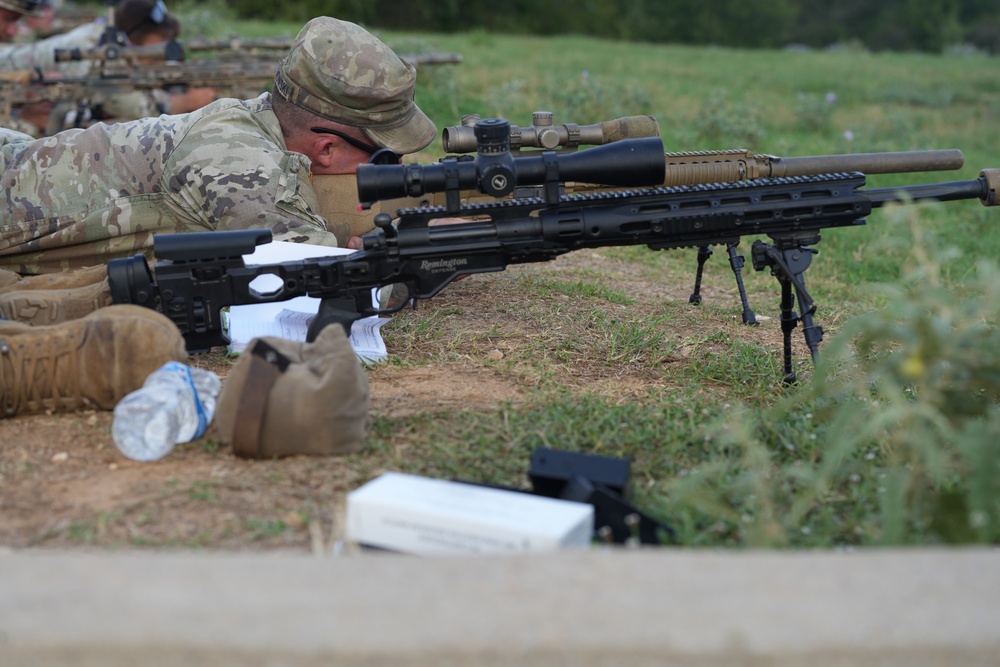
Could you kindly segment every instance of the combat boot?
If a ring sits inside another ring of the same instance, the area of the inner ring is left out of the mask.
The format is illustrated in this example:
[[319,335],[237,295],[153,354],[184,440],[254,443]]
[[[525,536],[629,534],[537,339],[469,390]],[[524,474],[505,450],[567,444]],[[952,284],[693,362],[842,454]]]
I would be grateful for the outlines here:
[[46,412],[64,412],[87,408],[109,410],[124,396],[140,387],[150,373],[171,360],[187,362],[187,355],[183,338],[176,326],[165,316],[153,310],[139,306],[122,304],[106,307],[82,318],[50,326],[31,326],[17,322],[0,321],[0,418]]
[[53,290],[79,288],[101,282],[107,278],[107,268],[104,264],[95,266],[58,272],[21,277],[20,275],[5,269],[0,269],[0,295],[12,291],[29,290]]
[[0,291],[7,287],[18,283],[21,279],[20,275],[7,269],[0,268]]
[[[7,289],[0,289],[0,318],[40,326],[64,322],[80,318],[101,308],[111,305],[112,300],[105,270],[103,278],[96,282],[75,287],[55,288],[36,288],[16,289],[14,285]],[[43,282],[37,280],[45,276],[35,276],[28,280],[36,281],[33,285],[40,286]]]

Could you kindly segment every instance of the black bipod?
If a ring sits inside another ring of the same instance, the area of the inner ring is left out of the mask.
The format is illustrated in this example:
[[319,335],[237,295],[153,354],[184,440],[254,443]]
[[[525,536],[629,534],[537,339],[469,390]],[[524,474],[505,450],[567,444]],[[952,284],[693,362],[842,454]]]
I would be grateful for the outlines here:
[[[805,287],[804,274],[818,250],[805,246],[819,241],[818,234],[805,239],[796,238],[774,239],[775,243],[771,244],[758,240],[752,245],[752,261],[754,269],[758,271],[770,268],[771,274],[777,278],[781,286],[781,323],[784,351],[784,382],[791,384],[797,380],[792,362],[791,332],[802,322],[805,341],[815,365],[818,355],[818,348],[823,336],[822,328],[814,324],[813,317],[816,310],[815,303]],[[794,311],[793,289],[797,298],[801,315]]]
[[[726,243],[731,267],[735,277],[740,296],[742,308],[742,320],[744,324],[753,325],[758,325],[754,311],[751,309],[742,276],[742,270],[745,261],[743,257],[739,255],[737,249],[739,242]],[[698,266],[696,272],[696,278],[693,292],[688,299],[690,304],[701,305],[702,297],[700,293],[704,267],[706,262],[713,252],[710,246],[701,246],[698,250]]]

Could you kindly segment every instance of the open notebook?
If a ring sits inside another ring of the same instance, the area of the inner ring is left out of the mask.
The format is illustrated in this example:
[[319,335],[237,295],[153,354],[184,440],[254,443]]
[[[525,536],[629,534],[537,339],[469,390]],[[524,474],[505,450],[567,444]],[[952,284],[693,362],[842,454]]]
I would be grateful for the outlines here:
[[[236,353],[241,352],[254,337],[273,336],[304,342],[309,325],[319,308],[319,299],[308,297],[297,297],[286,301],[230,307],[226,320],[228,332],[231,340],[230,351]],[[255,253],[243,256],[247,265],[263,264],[345,254],[350,254],[351,250],[308,244],[273,242],[256,247]],[[365,317],[353,323],[350,339],[353,348],[363,362],[374,363],[386,358],[387,353],[379,328],[390,320],[377,317]],[[260,276],[254,281],[255,288],[267,290],[267,284],[276,282],[280,287],[280,279],[275,276]],[[373,289],[373,301],[377,297]]]

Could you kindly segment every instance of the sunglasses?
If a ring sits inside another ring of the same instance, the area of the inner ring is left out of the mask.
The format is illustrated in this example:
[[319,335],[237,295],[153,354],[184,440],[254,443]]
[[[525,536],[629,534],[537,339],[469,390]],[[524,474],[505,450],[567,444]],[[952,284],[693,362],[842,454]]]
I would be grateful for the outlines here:
[[380,147],[365,143],[344,133],[331,129],[318,127],[314,127],[310,130],[315,133],[332,135],[338,137],[347,143],[356,148],[363,151],[369,155],[371,155],[380,150]]
[[402,157],[390,149],[383,148],[365,143],[355,138],[333,129],[318,127],[312,127],[310,131],[320,134],[326,134],[336,136],[352,146],[362,151],[371,156],[370,162],[377,164],[397,164],[401,162]]
[[157,1],[150,11],[149,19],[158,25],[163,23],[167,14],[167,9],[163,0],[157,0]]

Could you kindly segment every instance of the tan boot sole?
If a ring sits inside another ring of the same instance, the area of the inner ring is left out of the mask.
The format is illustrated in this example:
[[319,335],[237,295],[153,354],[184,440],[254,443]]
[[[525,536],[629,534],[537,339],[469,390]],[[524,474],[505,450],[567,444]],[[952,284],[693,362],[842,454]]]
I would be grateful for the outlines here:
[[21,282],[21,278],[19,274],[6,269],[0,268],[0,291],[4,291],[8,288]]
[[63,412],[86,408],[111,410],[121,398],[142,385],[148,374],[168,361],[188,361],[183,339],[176,327],[168,318],[150,309],[133,305],[111,305],[79,319],[51,326],[33,326],[19,322],[0,322],[0,418],[43,412]]
[[55,324],[83,317],[112,303],[111,294],[105,281],[81,288],[53,290],[31,290],[13,291],[0,294],[0,315],[9,320],[26,323],[36,326]]
[[[0,273],[0,294],[25,290],[57,290],[81,288],[101,282],[107,278],[107,269],[105,264],[81,269],[77,269],[56,273],[28,276],[23,278],[16,274],[10,272]],[[12,281],[9,276],[17,276]]]

